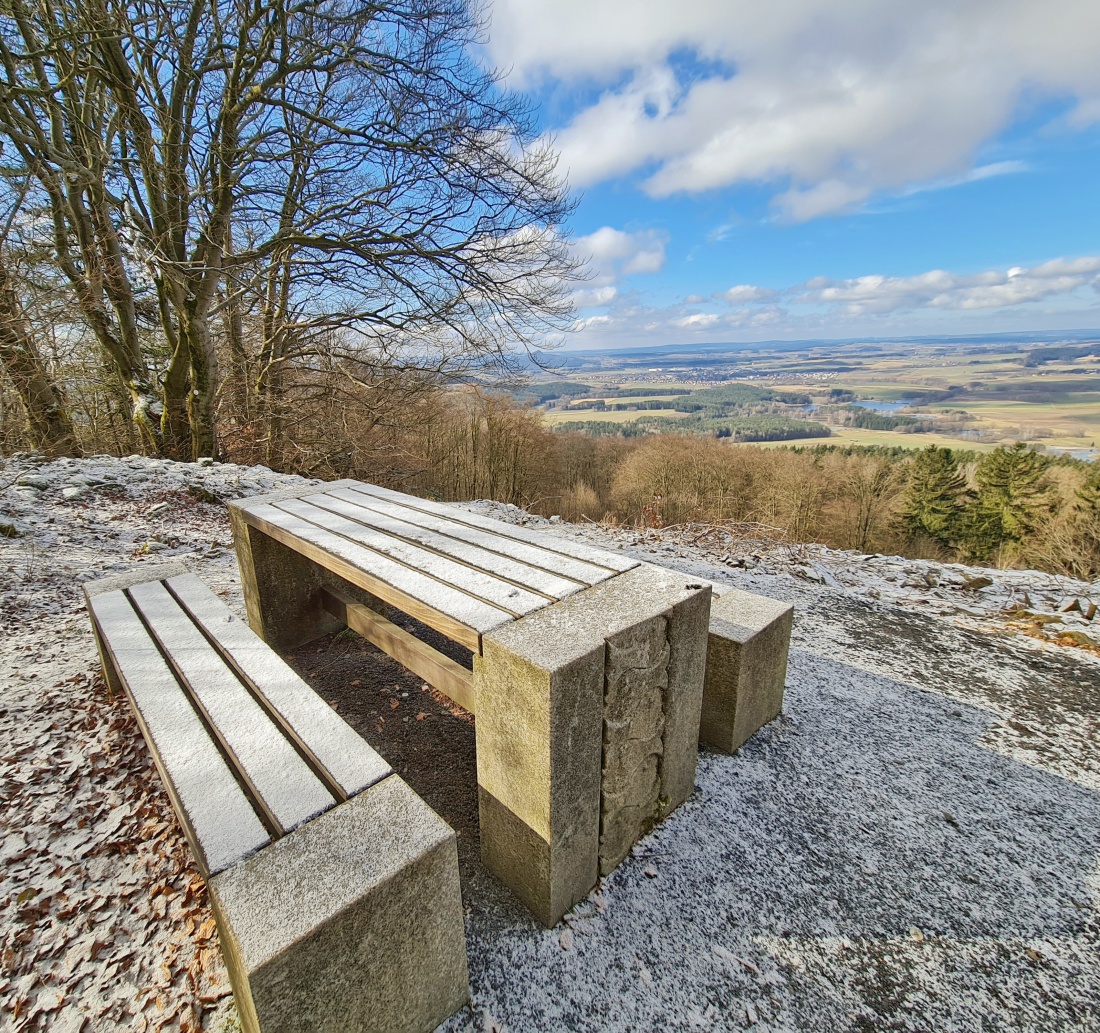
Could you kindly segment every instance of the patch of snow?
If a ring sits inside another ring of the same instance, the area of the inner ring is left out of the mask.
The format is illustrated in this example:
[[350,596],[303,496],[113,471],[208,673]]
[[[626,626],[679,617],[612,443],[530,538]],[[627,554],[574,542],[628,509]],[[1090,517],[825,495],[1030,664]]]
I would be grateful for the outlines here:
[[[1100,1013],[1100,766],[1095,745],[1100,701],[1100,657],[1023,634],[1005,615],[1023,609],[1095,636],[1097,622],[1069,600],[1096,601],[1096,586],[1028,571],[999,571],[805,547],[739,544],[700,538],[689,529],[649,531],[552,522],[497,503],[475,503],[476,511],[793,602],[797,610],[784,713],[731,757],[702,752],[693,797],[643,841],[555,930],[543,930],[498,887],[465,886],[473,1007],[444,1023],[443,1030],[863,1030],[1090,1029]],[[198,1022],[217,1030],[231,1008],[210,913],[178,827],[126,705],[107,696],[79,590],[80,582],[157,559],[180,558],[243,614],[224,500],[303,482],[257,467],[107,457],[49,462],[26,455],[0,465],[0,616],[0,729],[6,829],[0,845],[0,1021],[19,1029],[123,1030]]]

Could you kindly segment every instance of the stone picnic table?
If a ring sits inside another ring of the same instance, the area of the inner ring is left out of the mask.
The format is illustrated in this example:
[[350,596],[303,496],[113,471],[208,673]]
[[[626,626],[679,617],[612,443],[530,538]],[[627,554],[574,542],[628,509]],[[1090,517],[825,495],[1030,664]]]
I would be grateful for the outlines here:
[[[358,481],[345,480],[234,501],[229,508],[249,623],[273,648],[284,652],[347,625],[475,714],[481,848],[486,864],[545,925],[552,926],[626,856],[635,842],[690,795],[694,786],[711,608],[711,584],[609,551]],[[391,606],[471,651],[472,670],[431,647],[385,616]]]

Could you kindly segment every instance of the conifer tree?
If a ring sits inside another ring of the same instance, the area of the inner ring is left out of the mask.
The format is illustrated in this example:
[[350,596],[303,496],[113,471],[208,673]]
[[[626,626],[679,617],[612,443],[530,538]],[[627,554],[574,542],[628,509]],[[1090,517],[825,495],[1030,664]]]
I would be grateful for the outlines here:
[[954,451],[932,445],[919,452],[909,467],[909,482],[904,501],[902,517],[906,531],[910,538],[924,536],[944,545],[951,545],[957,540],[963,506],[967,500],[967,485]]
[[1080,537],[1082,553],[1090,563],[1092,571],[1100,570],[1100,462],[1094,462],[1081,488],[1077,491],[1073,515],[1075,528]]
[[1053,508],[1050,496],[1051,486],[1044,476],[1051,461],[1021,441],[1011,447],[1001,446],[986,455],[978,465],[975,476],[978,486],[976,497],[968,508],[966,534],[967,547],[973,558],[988,559],[1004,546],[1018,544],[1039,528],[1044,514],[1049,514]]

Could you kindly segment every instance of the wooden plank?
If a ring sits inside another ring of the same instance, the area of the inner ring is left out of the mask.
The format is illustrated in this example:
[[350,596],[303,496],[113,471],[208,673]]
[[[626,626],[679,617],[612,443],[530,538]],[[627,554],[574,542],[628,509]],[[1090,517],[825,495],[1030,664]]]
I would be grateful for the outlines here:
[[336,800],[196,627],[162,584],[154,582],[135,586],[127,593],[178,675],[188,685],[192,698],[205,714],[210,728],[229,758],[235,760],[241,780],[252,790],[256,803],[264,807],[279,829],[286,832],[332,807]]
[[527,528],[475,514],[448,504],[433,502],[373,485],[362,483],[352,489],[432,514],[446,517],[473,527],[491,531],[504,537],[536,545],[543,549],[586,561],[607,570],[605,578],[637,566],[640,561],[591,546],[555,536],[540,534]]
[[462,666],[372,610],[341,592],[322,589],[323,606],[334,616],[465,709],[474,713],[476,700],[471,673]]
[[534,545],[505,536],[497,531],[478,528],[457,519],[457,512],[449,508],[444,516],[365,493],[364,489],[373,486],[362,485],[330,490],[326,494],[337,496],[354,496],[366,505],[421,527],[436,531],[459,541],[468,542],[488,551],[513,559],[576,583],[582,587],[594,585],[610,577],[606,568],[553,551],[540,545]]
[[515,618],[542,608],[550,601],[547,597],[509,583],[493,575],[459,563],[454,560],[356,522],[327,509],[297,499],[276,503],[276,508],[317,525],[448,586],[455,588],[474,598],[500,608]]
[[345,799],[387,777],[393,770],[367,743],[242,620],[236,617],[194,574],[168,578],[166,586],[200,629],[214,640],[226,663],[230,664],[277,723],[337,799]]
[[91,597],[88,603],[101,645],[123,686],[201,872],[206,876],[219,872],[267,845],[271,838],[240,785],[123,591],[113,591]]
[[409,516],[415,517],[414,512],[343,489],[333,489],[321,494],[305,496],[303,500],[393,536],[398,537],[477,569],[486,571],[510,583],[537,593],[549,600],[558,600],[579,590],[583,584],[521,561],[513,557],[478,546],[410,521]]
[[249,524],[347,581],[367,591],[476,652],[480,652],[480,635],[513,619],[508,613],[481,602],[316,526],[266,504],[242,507],[240,511]]

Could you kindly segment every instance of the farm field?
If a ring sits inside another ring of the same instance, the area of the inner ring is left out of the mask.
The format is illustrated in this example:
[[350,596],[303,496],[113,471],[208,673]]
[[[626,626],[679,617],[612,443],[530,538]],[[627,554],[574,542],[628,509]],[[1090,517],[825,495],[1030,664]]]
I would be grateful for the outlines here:
[[996,447],[995,443],[964,440],[952,436],[932,433],[910,434],[893,431],[876,431],[845,427],[833,427],[830,438],[807,438],[770,442],[754,443],[761,447],[771,448],[788,446],[801,447],[814,447],[822,445],[846,446],[851,445],[897,447],[919,449],[932,445],[956,449],[979,451],[991,451]]
[[577,400],[570,400],[569,407],[574,408],[586,402],[590,402],[594,400],[601,400],[608,404],[638,403],[650,401],[671,401],[684,396],[677,394],[667,394],[655,393],[641,396],[601,396],[595,394],[589,398]]
[[1059,402],[1033,402],[1008,400],[988,401],[966,401],[955,405],[929,406],[929,411],[942,412],[950,408],[963,408],[979,420],[978,428],[988,426],[993,429],[1015,425],[1024,437],[1034,437],[1040,431],[1044,443],[1065,446],[1094,446],[1100,442],[1100,394],[1081,400],[1076,395]]
[[[674,419],[687,415],[673,410],[622,409],[600,411],[579,406],[600,399],[607,405],[684,399],[683,390],[705,391],[709,431],[717,419],[737,420],[752,414],[771,413],[774,418],[823,420],[832,430],[832,437],[789,439],[768,444],[856,444],[919,449],[931,444],[982,451],[1019,440],[1092,459],[1100,453],[1100,347],[1031,355],[1044,343],[962,342],[956,345],[884,342],[881,350],[858,343],[830,347],[736,349],[727,354],[676,352],[674,356],[604,354],[565,375],[573,392],[542,407],[543,420],[551,426],[590,420],[622,425],[646,416]],[[913,399],[915,413],[945,417],[945,431],[914,435],[890,428],[874,429],[854,426],[852,406],[864,402],[896,403]],[[724,408],[714,411],[715,389],[736,387],[755,389],[765,406],[727,394]],[[811,398],[817,408],[813,415],[777,397],[785,393]],[[624,398],[621,390],[646,390]],[[588,387],[585,395],[576,395],[576,387]]]
[[568,410],[551,410],[543,413],[543,422],[552,425],[575,422],[594,421],[613,423],[628,423],[644,416],[668,418],[673,419],[686,417],[690,414],[667,410],[645,410],[633,409],[613,411],[601,411],[570,409]]

